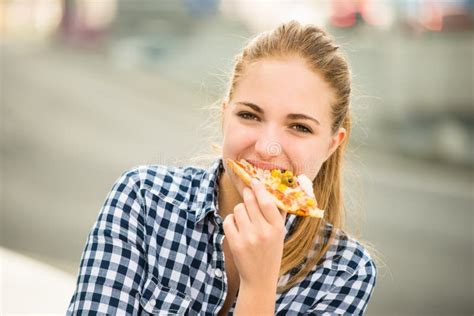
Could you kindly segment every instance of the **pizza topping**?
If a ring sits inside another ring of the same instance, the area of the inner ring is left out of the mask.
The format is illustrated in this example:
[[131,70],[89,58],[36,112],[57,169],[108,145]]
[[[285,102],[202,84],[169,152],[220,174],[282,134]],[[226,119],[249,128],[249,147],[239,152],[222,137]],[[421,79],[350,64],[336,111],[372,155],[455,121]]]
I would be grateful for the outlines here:
[[284,170],[282,175],[286,177],[293,177],[293,173],[290,171]]
[[277,169],[273,169],[271,172],[272,177],[279,178],[281,178],[282,172],[281,174],[281,170]]
[[283,184],[289,187],[293,187],[296,181],[295,181],[294,177],[287,176],[283,175],[285,176],[282,176],[281,180],[282,184]]
[[297,177],[299,183],[301,187],[309,196],[314,198],[313,185],[311,181],[306,175],[302,174]]
[[307,176],[303,175],[295,176],[292,171],[279,169],[274,169],[270,170],[266,169],[258,168],[245,160],[240,160],[239,162],[235,162],[240,168],[244,169],[246,173],[252,177],[257,179],[263,183],[267,191],[271,193],[275,198],[281,202],[285,209],[291,214],[303,216],[322,217],[322,211],[315,216],[315,210],[318,210],[313,188],[313,183]]

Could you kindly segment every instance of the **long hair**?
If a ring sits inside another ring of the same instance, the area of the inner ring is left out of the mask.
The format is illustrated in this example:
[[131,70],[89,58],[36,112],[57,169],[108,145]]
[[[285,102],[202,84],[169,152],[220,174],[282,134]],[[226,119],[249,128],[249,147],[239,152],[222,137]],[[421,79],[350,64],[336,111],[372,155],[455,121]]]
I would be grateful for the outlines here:
[[[313,188],[320,208],[325,210],[325,215],[323,219],[306,218],[298,218],[289,236],[285,241],[280,271],[280,276],[292,271],[289,281],[277,290],[282,292],[292,287],[306,276],[314,266],[319,263],[329,248],[338,229],[344,229],[344,222],[345,214],[342,195],[342,179],[341,170],[345,148],[350,134],[351,124],[349,109],[351,90],[351,83],[350,72],[347,61],[334,42],[324,30],[312,25],[302,25],[297,22],[293,21],[281,25],[272,31],[261,34],[249,42],[240,54],[236,56],[233,70],[227,94],[227,100],[231,100],[236,86],[249,64],[266,58],[290,56],[297,56],[303,58],[311,69],[322,76],[332,89],[336,97],[331,107],[332,130],[333,134],[341,127],[345,128],[347,132],[345,140],[321,167],[320,171],[313,182]],[[330,234],[326,237],[326,226],[329,222],[332,227]],[[296,274],[292,272],[298,267]]]

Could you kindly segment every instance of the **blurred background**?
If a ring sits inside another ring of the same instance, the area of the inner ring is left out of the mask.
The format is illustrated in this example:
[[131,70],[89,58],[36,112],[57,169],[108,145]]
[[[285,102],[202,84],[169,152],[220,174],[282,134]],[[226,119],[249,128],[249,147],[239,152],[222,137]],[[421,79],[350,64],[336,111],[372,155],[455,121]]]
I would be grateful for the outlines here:
[[342,46],[352,64],[355,91],[352,106],[356,124],[347,159],[346,193],[349,210],[348,229],[373,247],[373,254],[379,258],[378,283],[366,315],[473,315],[474,134],[473,57],[474,45],[474,1],[448,0],[322,0],[275,1],[215,0],[1,0],[0,5],[0,96],[1,262],[0,314],[31,313],[63,313],[73,291],[80,258],[88,233],[112,184],[125,170],[141,164],[206,165],[205,157],[212,153],[210,143],[219,143],[219,123],[207,108],[223,97],[234,57],[252,35],[292,19],[324,26]]

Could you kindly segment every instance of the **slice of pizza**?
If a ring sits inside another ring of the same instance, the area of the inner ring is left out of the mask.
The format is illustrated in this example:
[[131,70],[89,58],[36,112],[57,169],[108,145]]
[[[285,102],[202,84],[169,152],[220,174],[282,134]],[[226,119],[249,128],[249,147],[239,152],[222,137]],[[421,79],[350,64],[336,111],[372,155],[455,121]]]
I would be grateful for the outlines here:
[[226,163],[233,171],[246,185],[250,186],[251,180],[255,178],[263,183],[265,188],[272,196],[278,208],[292,214],[300,216],[322,218],[324,215],[324,211],[318,208],[316,200],[313,191],[312,183],[310,179],[304,175],[296,176],[290,171],[277,169],[269,170],[259,168],[255,166],[243,159],[237,161],[230,159],[226,159]]

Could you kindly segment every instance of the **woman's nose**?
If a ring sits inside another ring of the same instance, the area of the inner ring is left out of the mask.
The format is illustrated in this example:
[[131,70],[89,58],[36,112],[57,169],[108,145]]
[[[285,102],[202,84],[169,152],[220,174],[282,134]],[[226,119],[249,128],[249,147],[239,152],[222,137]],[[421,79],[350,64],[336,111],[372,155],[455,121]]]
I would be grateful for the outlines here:
[[281,143],[276,135],[270,131],[266,131],[266,132],[259,135],[255,144],[255,151],[262,159],[266,160],[270,160],[271,158],[279,156],[282,152],[282,147]]

